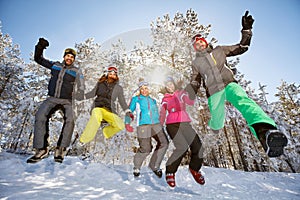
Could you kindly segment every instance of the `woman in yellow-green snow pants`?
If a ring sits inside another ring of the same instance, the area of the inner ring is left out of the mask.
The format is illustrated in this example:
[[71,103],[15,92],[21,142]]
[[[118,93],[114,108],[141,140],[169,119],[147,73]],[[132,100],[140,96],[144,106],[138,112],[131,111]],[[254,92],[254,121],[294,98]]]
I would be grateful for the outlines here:
[[109,126],[104,127],[103,130],[103,134],[105,138],[109,138],[116,134],[118,132],[126,128],[125,127],[123,120],[117,115],[103,108],[95,107],[92,111],[91,117],[90,118],[80,138],[80,142],[85,143],[87,143],[93,140],[101,124],[102,120],[104,120],[109,123]]
[[80,143],[87,143],[93,140],[100,126],[102,121],[105,120],[109,125],[103,128],[103,133],[105,138],[109,138],[125,128],[125,125],[122,119],[117,115],[116,104],[117,98],[121,108],[125,111],[125,115],[132,115],[125,100],[122,86],[119,85],[118,71],[117,67],[113,65],[109,65],[107,68],[107,74],[104,74],[98,81],[96,85],[93,90],[89,92],[85,95],[86,99],[92,98],[96,97],[94,101],[94,107],[91,114],[90,118],[80,138]]

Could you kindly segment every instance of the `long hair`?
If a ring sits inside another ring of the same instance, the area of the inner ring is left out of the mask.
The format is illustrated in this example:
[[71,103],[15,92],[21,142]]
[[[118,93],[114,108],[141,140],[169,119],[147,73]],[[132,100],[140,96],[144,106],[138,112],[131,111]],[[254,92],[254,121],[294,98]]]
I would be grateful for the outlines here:
[[[98,82],[100,82],[101,83],[106,81],[107,79],[108,81],[108,75],[107,74],[103,74],[98,80]],[[118,75],[116,75],[116,78],[114,82],[117,82],[119,79]]]

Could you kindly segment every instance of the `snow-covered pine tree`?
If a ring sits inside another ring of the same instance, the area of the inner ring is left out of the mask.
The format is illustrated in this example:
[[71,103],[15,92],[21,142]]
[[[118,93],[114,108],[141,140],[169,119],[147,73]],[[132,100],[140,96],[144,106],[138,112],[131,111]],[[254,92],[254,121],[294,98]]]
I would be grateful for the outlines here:
[[280,101],[273,103],[274,108],[272,113],[280,129],[285,133],[289,140],[288,146],[286,148],[286,155],[283,159],[287,162],[285,163],[281,162],[276,164],[282,167],[284,172],[287,169],[292,169],[293,172],[299,173],[300,171],[300,121],[300,85],[296,83],[287,83],[286,81],[282,81],[281,86],[277,87],[278,91],[276,95]]
[[12,38],[7,34],[3,34],[0,28],[0,94],[1,116],[0,127],[1,147],[7,149],[16,150],[20,144],[21,139],[22,140],[23,131],[23,126],[24,118],[26,118],[28,109],[26,104],[23,104],[23,99],[28,95],[24,92],[27,88],[27,85],[22,75],[24,68],[24,61],[20,58],[20,54],[19,45],[13,44]]

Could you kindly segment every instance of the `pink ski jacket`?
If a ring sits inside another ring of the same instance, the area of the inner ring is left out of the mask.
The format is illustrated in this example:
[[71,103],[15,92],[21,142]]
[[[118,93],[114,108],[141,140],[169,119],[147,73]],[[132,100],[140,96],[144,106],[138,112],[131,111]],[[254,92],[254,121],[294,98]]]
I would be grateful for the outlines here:
[[184,122],[191,122],[191,120],[187,112],[186,111],[186,104],[190,105],[194,105],[194,100],[191,100],[188,96],[187,92],[183,90],[177,90],[172,94],[166,93],[163,98],[162,100],[160,112],[160,122],[163,126],[164,122],[166,124],[170,124]]

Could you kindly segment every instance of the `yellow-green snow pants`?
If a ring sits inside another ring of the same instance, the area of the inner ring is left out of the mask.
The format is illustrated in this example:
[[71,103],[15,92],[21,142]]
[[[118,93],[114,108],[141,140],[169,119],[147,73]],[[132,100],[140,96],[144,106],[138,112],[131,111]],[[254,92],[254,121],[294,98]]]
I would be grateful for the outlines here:
[[91,117],[90,118],[81,136],[80,137],[80,142],[85,143],[87,143],[93,140],[101,124],[101,121],[104,120],[109,123],[109,126],[104,127],[103,130],[103,134],[105,138],[109,138],[116,134],[118,132],[126,128],[125,127],[123,120],[117,115],[109,111],[104,108],[95,107],[92,111]]
[[225,102],[226,100],[232,104],[236,108],[239,110],[247,122],[247,123],[255,137],[257,137],[256,133],[254,129],[251,125],[258,123],[265,123],[270,124],[276,127],[274,120],[273,120],[251,99],[248,96],[241,86],[234,82],[228,84],[224,89],[216,93],[209,97],[208,102],[211,117],[208,124],[213,130],[218,130],[224,127],[225,119]]

